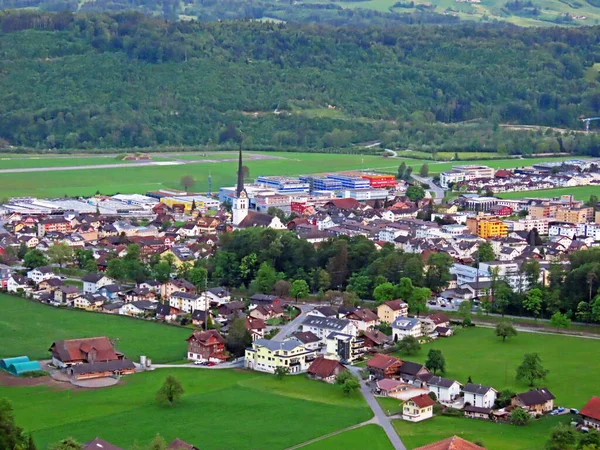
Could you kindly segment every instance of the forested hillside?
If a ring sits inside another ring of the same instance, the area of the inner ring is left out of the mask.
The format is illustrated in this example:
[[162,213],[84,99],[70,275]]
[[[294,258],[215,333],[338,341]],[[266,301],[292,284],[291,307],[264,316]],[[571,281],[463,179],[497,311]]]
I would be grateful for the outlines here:
[[[553,152],[561,148],[554,136],[530,134],[524,139],[494,126],[504,122],[555,126],[582,130],[579,115],[597,115],[600,111],[600,89],[594,64],[600,61],[600,28],[536,29],[477,27],[472,25],[359,29],[298,26],[251,22],[198,23],[157,20],[134,13],[86,15],[6,12],[0,18],[0,135],[6,145],[59,148],[124,147],[134,146],[220,144],[234,137],[233,127],[242,128],[248,146],[335,148],[373,139],[430,149],[471,149],[494,150],[501,142],[509,153],[540,150],[538,142],[553,143]],[[600,146],[597,135],[570,137],[572,149],[597,153]],[[483,118],[482,127],[450,127],[439,125]],[[434,135],[448,136],[442,143]]]

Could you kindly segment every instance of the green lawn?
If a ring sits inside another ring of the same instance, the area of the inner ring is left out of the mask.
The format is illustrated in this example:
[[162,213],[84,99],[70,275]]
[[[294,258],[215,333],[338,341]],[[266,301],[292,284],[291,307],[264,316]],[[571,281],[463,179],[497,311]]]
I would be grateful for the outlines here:
[[[126,193],[139,193],[164,188],[180,188],[181,176],[190,175],[196,179],[195,190],[204,191],[209,187],[207,181],[209,172],[212,176],[213,192],[222,186],[234,185],[236,178],[237,163],[233,161],[214,163],[162,166],[137,166],[108,169],[84,169],[76,171],[55,171],[27,173],[5,173],[0,178],[0,192],[5,196],[23,196],[27,195],[45,197],[92,195],[99,191],[105,194]],[[301,153],[269,152],[269,155],[278,156],[284,159],[248,161],[244,164],[249,167],[251,180],[260,175],[294,175],[329,172],[346,170],[375,169],[395,174],[402,161],[418,169],[426,160],[403,158],[385,158],[381,156],[313,153]],[[512,168],[532,164],[540,159],[529,159],[484,161],[436,162],[428,161],[431,175],[447,170],[456,164],[482,163],[497,168]]]
[[388,450],[393,448],[383,429],[377,425],[367,425],[362,427],[342,433],[306,446],[301,448],[308,450],[330,450],[334,449],[355,450],[362,450],[366,449],[373,450]]
[[528,197],[540,197],[545,198],[558,197],[562,195],[573,195],[578,200],[588,200],[591,195],[600,195],[600,187],[596,186],[580,186],[578,187],[574,187],[539,190],[535,190],[524,192],[518,192],[502,193],[498,194],[498,197],[509,199]]
[[[283,449],[315,438],[369,419],[372,414],[359,392],[349,398],[343,395],[340,387],[307,379],[303,376],[287,377],[281,381],[270,375],[247,371],[183,369],[162,369],[124,377],[122,385],[96,390],[55,390],[44,387],[0,387],[0,397],[6,397],[12,401],[19,425],[32,432],[39,449],[44,450],[50,444],[68,436],[84,441],[99,437],[123,448],[130,448],[136,442],[144,446],[159,432],[168,442],[178,437],[204,450],[219,449]],[[180,380],[185,391],[183,401],[173,407],[158,406],[155,401],[155,394],[167,375],[173,375]]]
[[119,339],[116,347],[132,360],[138,360],[140,355],[145,355],[157,363],[162,363],[179,360],[185,357],[187,348],[185,340],[191,332],[182,328],[154,323],[121,316],[74,310],[61,309],[6,295],[0,295],[0,358],[26,355],[33,359],[49,359],[48,349],[55,340],[85,337],[106,336]]
[[377,401],[383,410],[387,415],[393,415],[402,412],[402,403],[400,400],[390,397],[375,397]]
[[53,167],[85,166],[96,165],[136,163],[133,161],[126,161],[118,160],[113,156],[94,156],[90,157],[86,156],[68,157],[26,157],[18,155],[11,157],[0,157],[0,169],[38,168]]
[[543,450],[553,428],[560,422],[570,423],[570,417],[547,417],[522,427],[480,420],[439,416],[419,423],[411,423],[400,420],[393,421],[393,425],[408,449],[412,449],[456,435],[472,442],[480,443],[488,450]]
[[495,336],[494,330],[489,328],[460,329],[455,336],[445,339],[440,339],[430,344],[424,345],[418,355],[409,357],[397,355],[401,358],[423,363],[430,348],[441,349],[446,359],[447,370],[446,377],[455,379],[465,384],[470,375],[474,382],[492,386],[499,391],[505,388],[510,388],[518,392],[529,389],[527,383],[517,382],[515,378],[516,369],[521,362],[525,353],[538,352],[545,367],[550,370],[546,381],[542,381],[539,385],[545,385],[556,395],[556,404],[565,407],[581,409],[592,395],[598,395],[598,384],[596,378],[588,375],[600,370],[600,359],[591,356],[600,353],[600,340],[563,336],[520,332],[515,338],[509,338],[505,343]]

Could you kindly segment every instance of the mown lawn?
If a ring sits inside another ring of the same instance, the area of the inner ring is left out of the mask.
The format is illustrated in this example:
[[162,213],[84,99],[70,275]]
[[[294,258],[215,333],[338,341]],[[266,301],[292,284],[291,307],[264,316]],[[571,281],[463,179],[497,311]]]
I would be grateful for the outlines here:
[[383,429],[377,425],[368,425],[342,433],[306,446],[301,448],[308,450],[330,450],[334,449],[355,450],[388,450],[393,448]]
[[[54,390],[44,387],[0,387],[0,397],[6,397],[12,401],[18,423],[32,433],[39,449],[46,449],[48,445],[68,436],[84,441],[99,437],[123,448],[130,448],[136,442],[144,446],[159,432],[168,442],[178,437],[204,450],[219,449],[282,449],[352,425],[369,419],[372,414],[359,392],[349,398],[343,394],[340,387],[307,379],[301,375],[278,380],[272,375],[243,371],[194,369],[177,369],[162,369],[124,377],[122,386],[93,390]],[[172,407],[159,406],[155,401],[155,393],[168,375],[173,375],[180,380],[185,391],[182,401]]]
[[572,408],[581,409],[591,396],[599,393],[597,379],[589,374],[600,371],[600,359],[593,357],[600,352],[600,340],[554,335],[521,332],[515,337],[503,341],[495,336],[494,329],[486,328],[459,329],[455,336],[424,345],[418,355],[412,356],[396,355],[400,358],[423,363],[430,348],[440,349],[445,357],[447,368],[445,376],[466,383],[470,375],[473,382],[492,386],[499,391],[506,388],[521,392],[530,389],[526,383],[516,381],[516,369],[522,361],[524,354],[536,352],[540,355],[544,367],[550,370],[546,380],[539,383],[548,387],[556,397],[556,405]]
[[48,349],[55,340],[100,336],[118,339],[117,348],[132,360],[138,360],[140,355],[145,355],[157,363],[162,363],[179,360],[185,357],[187,349],[186,339],[191,330],[115,315],[56,308],[20,298],[0,294],[0,358],[26,355],[33,359],[49,359]]
[[579,186],[577,187],[559,188],[553,189],[535,190],[524,192],[518,192],[502,193],[498,194],[498,197],[509,199],[528,197],[538,197],[545,198],[558,197],[564,195],[574,195],[575,199],[587,201],[591,195],[600,195],[600,187],[596,186]]
[[375,397],[377,401],[383,410],[386,415],[393,415],[402,412],[402,403],[400,400],[390,397]]
[[131,164],[135,161],[126,161],[118,160],[113,156],[97,156],[57,157],[26,157],[18,155],[14,155],[11,157],[0,157],[0,169],[38,168],[53,167],[86,166],[94,165],[117,164]]
[[482,445],[488,450],[543,450],[553,428],[560,422],[569,423],[572,416],[554,417],[547,417],[522,427],[513,425],[480,420],[440,416],[436,416],[432,419],[417,423],[411,423],[400,420],[393,420],[394,427],[408,449],[412,449],[456,435],[475,443]]

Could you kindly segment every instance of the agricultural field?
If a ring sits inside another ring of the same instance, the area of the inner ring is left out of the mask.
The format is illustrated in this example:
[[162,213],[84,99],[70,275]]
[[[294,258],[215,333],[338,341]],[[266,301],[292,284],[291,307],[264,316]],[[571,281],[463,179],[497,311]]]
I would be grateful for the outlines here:
[[399,420],[393,421],[393,425],[405,444],[409,449],[424,445],[456,435],[472,442],[479,443],[489,450],[543,450],[553,428],[561,422],[568,424],[572,416],[554,417],[547,417],[529,424],[523,427],[487,421],[451,417],[439,416],[419,423],[410,423]]
[[591,195],[600,195],[600,186],[580,186],[576,187],[561,188],[541,190],[535,190],[524,192],[501,193],[497,196],[501,198],[511,199],[527,197],[536,197],[547,198],[558,197],[564,195],[574,195],[575,199],[587,201]]
[[14,155],[11,157],[0,157],[0,170],[13,169],[46,168],[84,166],[119,164],[135,164],[135,161],[127,161],[119,160],[114,156],[83,156],[61,157],[14,157]]
[[56,340],[84,337],[106,336],[112,339],[118,339],[117,349],[125,354],[129,359],[138,360],[140,355],[145,355],[157,363],[180,361],[186,356],[187,345],[185,341],[191,330],[116,315],[61,309],[6,295],[0,295],[0,334],[2,341],[0,348],[0,358],[26,355],[33,359],[49,359],[48,347]]
[[[33,433],[34,439],[40,450],[45,450],[48,445],[68,436],[84,441],[100,437],[122,448],[131,448],[135,443],[147,445],[158,432],[169,442],[176,438],[192,443],[204,450],[219,449],[283,449],[367,420],[373,416],[359,392],[347,398],[338,386],[310,380],[303,375],[287,377],[280,381],[272,375],[242,371],[181,368],[177,369],[160,369],[124,377],[121,384],[113,387],[93,390],[52,389],[46,386],[24,387],[0,387],[0,397],[6,397],[12,402],[18,424]],[[179,379],[185,392],[181,402],[172,407],[157,405],[154,395],[169,374]],[[369,429],[356,434],[362,441],[378,439],[380,449],[388,449],[382,439],[386,436]],[[349,449],[359,449],[365,446],[343,445]],[[350,444],[344,435],[340,435],[341,442]]]
[[394,449],[382,428],[376,425],[367,425],[362,427],[339,434],[323,440],[308,445],[302,448],[306,450],[321,450],[342,449],[349,450],[356,449],[383,450]]
[[[221,186],[233,185],[236,179],[237,163],[232,156],[232,152],[224,152],[223,157],[229,161],[220,161],[218,154],[210,153],[208,157],[203,157],[198,154],[180,154],[172,156],[173,160],[190,160],[188,164],[156,166],[137,166],[133,164],[129,167],[71,170],[67,171],[55,170],[45,172],[3,173],[0,179],[0,191],[3,196],[34,196],[41,197],[86,196],[94,195],[98,191],[104,194],[127,193],[140,193],[163,188],[181,188],[180,183],[181,176],[191,175],[197,181],[193,189],[200,192],[208,190],[207,176],[211,173],[213,192]],[[430,174],[434,175],[449,169],[456,164],[467,164],[476,163],[487,164],[495,168],[511,168],[529,165],[540,160],[532,158],[484,161],[436,162],[419,159],[397,158],[367,155],[329,154],[322,153],[248,152],[254,155],[267,155],[278,159],[248,160],[244,164],[249,167],[251,180],[260,175],[296,175],[336,171],[369,169],[392,173],[396,173],[398,167],[403,161],[417,170],[425,162],[429,163]],[[73,164],[76,158],[71,159],[65,164],[51,158],[44,158],[42,162],[49,162],[44,167],[56,167]],[[21,164],[41,164],[40,160],[22,160]],[[194,163],[194,159],[209,159],[214,162],[200,162]],[[3,162],[13,164],[13,161],[0,161],[0,169]],[[107,158],[107,163],[119,161]],[[172,158],[161,154],[160,158]],[[554,160],[562,160],[568,158],[558,158]]]
[[508,388],[518,392],[526,391],[530,387],[524,382],[517,382],[515,377],[517,368],[526,353],[539,353],[545,368],[550,370],[545,381],[537,382],[541,386],[547,386],[556,397],[556,404],[564,407],[581,409],[592,395],[598,395],[598,383],[589,373],[600,369],[600,361],[589,356],[600,352],[600,340],[557,335],[520,332],[517,337],[509,338],[504,342],[496,337],[493,329],[478,327],[458,330],[455,336],[424,345],[418,355],[411,356],[397,354],[401,358],[424,364],[429,348],[441,349],[445,358],[447,370],[444,376],[465,383],[470,376],[473,382],[492,386],[499,391]]

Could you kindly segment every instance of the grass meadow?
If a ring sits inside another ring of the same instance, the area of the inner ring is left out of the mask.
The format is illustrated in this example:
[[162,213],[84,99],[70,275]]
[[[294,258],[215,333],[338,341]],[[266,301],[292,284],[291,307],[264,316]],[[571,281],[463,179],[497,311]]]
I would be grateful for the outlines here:
[[532,422],[526,426],[517,426],[489,421],[441,416],[437,416],[432,419],[417,423],[410,423],[400,420],[393,421],[394,426],[407,448],[411,449],[444,439],[456,435],[472,442],[479,443],[489,450],[543,450],[553,428],[561,422],[568,424],[572,416],[548,417]]
[[580,186],[576,187],[572,187],[540,190],[535,190],[524,192],[519,192],[501,193],[497,196],[501,198],[511,199],[527,197],[534,197],[547,198],[558,197],[562,195],[574,195],[575,199],[580,200],[588,200],[591,195],[600,195],[600,186]]
[[185,340],[190,335],[190,330],[116,315],[56,308],[20,298],[0,294],[0,358],[26,355],[33,359],[49,359],[48,349],[55,340],[101,336],[112,338],[118,338],[117,349],[125,354],[129,359],[138,360],[140,355],[146,355],[156,363],[163,363],[182,360],[186,355],[187,347]]
[[439,340],[422,346],[419,354],[412,356],[398,354],[399,358],[424,363],[430,348],[441,349],[446,361],[446,372],[444,376],[466,383],[470,376],[473,382],[491,386],[500,391],[508,387],[517,392],[527,391],[530,387],[524,382],[516,382],[516,369],[523,359],[525,353],[539,353],[545,368],[550,371],[545,381],[538,382],[538,386],[547,386],[556,397],[556,404],[564,407],[581,409],[591,396],[600,394],[597,379],[589,374],[600,370],[600,360],[594,356],[600,352],[600,340],[557,335],[520,332],[516,337],[510,338],[504,342],[495,336],[494,329],[477,327],[470,329],[459,329],[454,337]]
[[377,425],[371,424],[333,436],[329,438],[308,445],[302,448],[306,450],[329,450],[334,449],[355,450],[361,450],[365,449],[374,450],[392,450],[393,447],[386,435],[384,429]]
[[[160,369],[124,377],[121,384],[113,387],[93,390],[54,390],[45,386],[27,387],[0,387],[0,397],[6,397],[12,402],[18,424],[33,434],[38,449],[45,450],[49,445],[71,435],[81,442],[100,437],[122,448],[131,448],[134,443],[145,445],[159,432],[168,443],[177,437],[204,450],[237,449],[283,449],[315,438],[369,419],[373,415],[359,392],[347,398],[338,386],[311,380],[302,375],[278,380],[272,375],[243,371],[180,368],[182,369]],[[169,374],[180,380],[185,392],[181,402],[172,407],[157,405],[154,395]],[[373,433],[362,437],[363,443],[377,434]],[[373,448],[387,449],[391,447],[378,446]],[[365,448],[348,446],[343,448]]]

